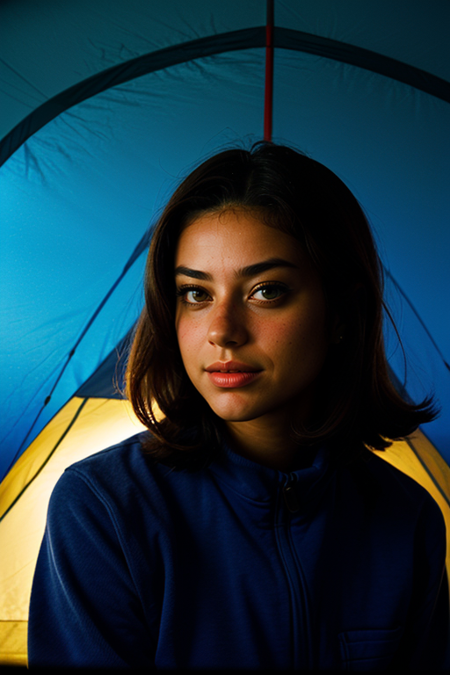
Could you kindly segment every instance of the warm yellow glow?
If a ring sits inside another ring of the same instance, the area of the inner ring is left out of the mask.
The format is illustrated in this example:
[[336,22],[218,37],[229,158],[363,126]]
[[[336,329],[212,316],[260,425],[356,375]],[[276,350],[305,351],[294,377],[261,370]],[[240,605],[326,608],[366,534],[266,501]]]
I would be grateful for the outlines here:
[[27,666],[27,621],[18,622],[6,621],[0,621],[0,665],[5,666]]
[[58,443],[84,399],[74,398],[62,409],[35,440],[20,459],[0,487],[0,506],[3,514],[36,473],[36,476],[0,522],[0,549],[2,553],[2,562],[0,570],[0,620],[24,621],[28,619],[28,607],[35,562],[44,530],[49,498],[55,484],[67,466],[137,433],[145,428],[135,419],[129,401],[110,399],[88,399],[66,436]]

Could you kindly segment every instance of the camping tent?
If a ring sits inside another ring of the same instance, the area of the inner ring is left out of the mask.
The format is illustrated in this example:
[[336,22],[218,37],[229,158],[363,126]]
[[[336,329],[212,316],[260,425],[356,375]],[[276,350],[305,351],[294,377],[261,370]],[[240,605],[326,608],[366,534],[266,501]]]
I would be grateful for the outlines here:
[[[440,419],[393,447],[383,456],[427,486],[440,505],[450,526],[450,412],[448,298],[450,286],[448,208],[450,112],[449,4],[443,0],[274,0],[274,28],[267,30],[268,9],[262,0],[57,0],[4,0],[0,6],[0,159],[2,263],[1,370],[0,530],[2,557],[0,576],[0,637],[3,663],[26,663],[26,624],[31,580],[51,489],[67,465],[133,433],[140,427],[113,382],[120,377],[126,340],[142,306],[141,279],[150,228],[169,193],[190,168],[219,149],[260,139],[273,111],[272,139],[298,147],[334,170],[356,194],[374,226],[386,272],[388,302],[397,321],[409,364],[407,373],[394,331],[386,324],[386,338],[392,371],[407,395],[416,400],[433,390],[443,410]],[[273,53],[273,98],[264,70]]]

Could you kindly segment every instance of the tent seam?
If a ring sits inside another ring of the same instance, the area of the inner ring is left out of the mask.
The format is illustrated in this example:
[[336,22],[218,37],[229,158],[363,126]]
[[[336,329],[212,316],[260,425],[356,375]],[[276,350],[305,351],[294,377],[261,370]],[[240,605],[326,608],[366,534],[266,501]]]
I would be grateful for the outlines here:
[[0,517],[0,523],[14,506],[28,488],[41,472],[64,439],[74,425],[82,410],[89,398],[84,398],[74,415],[67,427],[54,446],[44,461],[36,472],[23,488],[6,510]]

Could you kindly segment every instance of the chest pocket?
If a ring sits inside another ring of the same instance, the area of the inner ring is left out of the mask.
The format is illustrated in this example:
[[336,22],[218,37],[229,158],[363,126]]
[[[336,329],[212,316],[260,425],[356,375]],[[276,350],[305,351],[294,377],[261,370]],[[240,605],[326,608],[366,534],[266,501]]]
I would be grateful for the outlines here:
[[372,672],[387,669],[396,655],[399,647],[399,643],[403,632],[402,627],[392,629],[383,629],[361,630],[346,631],[339,634],[340,647],[343,670],[349,672]]

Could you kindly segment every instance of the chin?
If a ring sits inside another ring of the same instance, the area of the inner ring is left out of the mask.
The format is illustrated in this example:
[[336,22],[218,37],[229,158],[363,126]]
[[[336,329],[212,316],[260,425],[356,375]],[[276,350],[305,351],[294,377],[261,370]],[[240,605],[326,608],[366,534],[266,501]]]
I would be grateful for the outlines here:
[[260,416],[257,411],[245,409],[241,406],[235,405],[229,405],[225,406],[208,404],[215,415],[216,415],[225,422],[233,422],[248,421]]
[[218,410],[211,408],[214,413],[221,419],[226,422],[241,422],[250,421],[261,416],[250,413],[245,414],[237,411],[233,412],[226,412]]
[[231,405],[223,406],[218,405],[214,406],[210,404],[211,410],[221,419],[226,422],[246,422],[258,419],[267,415],[275,414],[280,409],[267,409],[266,407],[248,406]]

